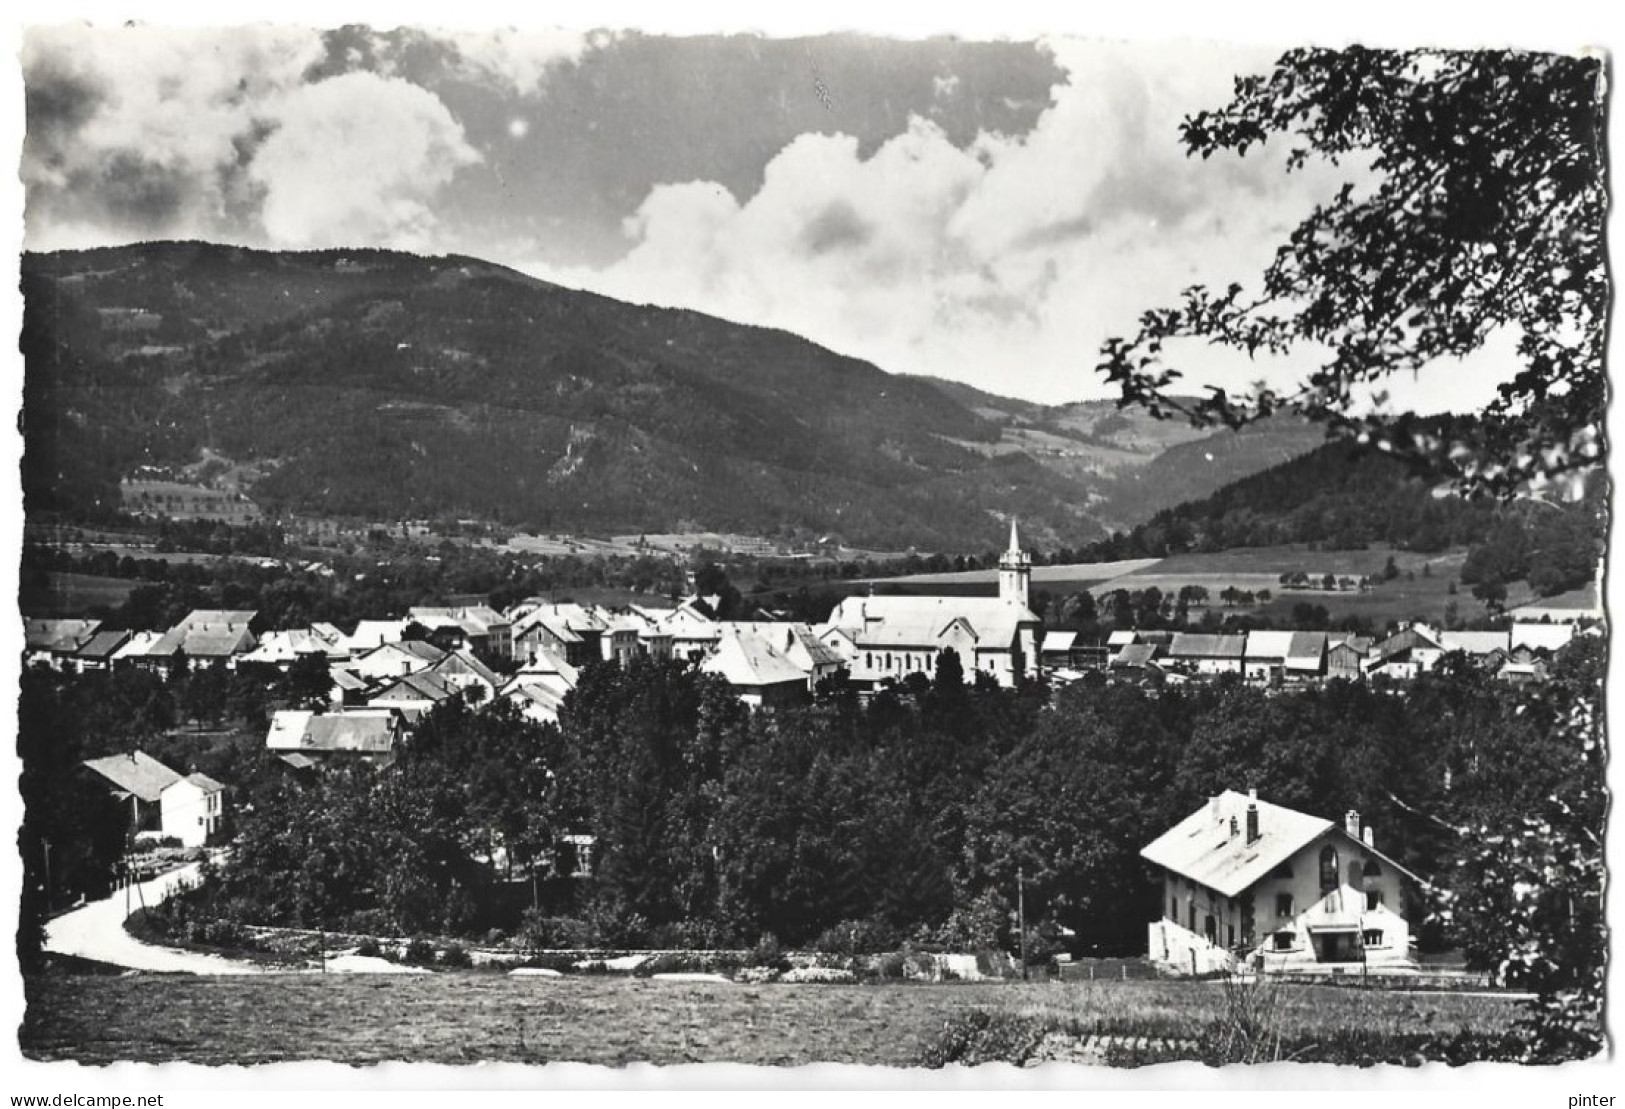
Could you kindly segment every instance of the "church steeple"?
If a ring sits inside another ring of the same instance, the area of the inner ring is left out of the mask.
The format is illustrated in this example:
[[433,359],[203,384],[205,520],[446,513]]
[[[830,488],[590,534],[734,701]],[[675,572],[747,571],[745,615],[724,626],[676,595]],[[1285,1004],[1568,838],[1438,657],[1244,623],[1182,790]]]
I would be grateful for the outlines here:
[[999,560],[999,595],[1001,600],[1019,605],[1024,608],[1029,607],[1029,591],[1031,571],[1031,556],[1020,548],[1016,519],[1012,518],[1009,546]]

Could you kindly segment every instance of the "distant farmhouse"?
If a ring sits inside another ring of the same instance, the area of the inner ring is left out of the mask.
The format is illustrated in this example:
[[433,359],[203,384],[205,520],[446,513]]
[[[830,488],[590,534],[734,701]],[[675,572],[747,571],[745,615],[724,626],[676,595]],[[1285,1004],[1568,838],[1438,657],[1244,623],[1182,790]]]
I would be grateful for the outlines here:
[[1162,884],[1163,916],[1149,926],[1149,958],[1176,974],[1228,972],[1246,963],[1265,971],[1345,972],[1351,969],[1397,971],[1415,969],[1405,905],[1406,887],[1419,879],[1377,848],[1372,830],[1351,810],[1340,823],[1300,813],[1231,790],[1215,797],[1142,850],[1141,856],[1156,868]]

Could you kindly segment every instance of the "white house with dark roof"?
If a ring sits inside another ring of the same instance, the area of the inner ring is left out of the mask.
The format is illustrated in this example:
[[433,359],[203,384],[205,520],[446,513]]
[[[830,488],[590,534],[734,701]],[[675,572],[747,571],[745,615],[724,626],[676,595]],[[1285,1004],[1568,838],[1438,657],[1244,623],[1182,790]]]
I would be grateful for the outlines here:
[[1009,687],[1041,671],[1039,647],[1042,623],[1029,607],[1031,556],[1020,548],[1015,523],[1011,526],[1010,546],[1000,559],[999,594],[995,597],[884,596],[844,598],[818,632],[819,639],[843,657],[851,680],[862,688],[875,688],[887,680],[899,680],[912,673],[934,674],[938,654],[945,650],[957,654],[967,681],[982,673]]
[[1232,970],[1244,962],[1266,971],[1412,970],[1410,927],[1404,914],[1406,883],[1420,880],[1375,846],[1373,831],[1351,810],[1340,823],[1258,800],[1255,795],[1226,790],[1143,849],[1140,855],[1155,868],[1161,885],[1162,918],[1149,926],[1149,958],[1175,972],[1198,974]]

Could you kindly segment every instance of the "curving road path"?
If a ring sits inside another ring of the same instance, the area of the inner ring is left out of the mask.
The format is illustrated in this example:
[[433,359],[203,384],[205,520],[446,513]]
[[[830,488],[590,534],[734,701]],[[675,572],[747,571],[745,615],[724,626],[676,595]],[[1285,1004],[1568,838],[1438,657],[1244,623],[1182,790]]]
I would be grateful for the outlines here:
[[[255,963],[143,943],[131,936],[123,927],[127,915],[125,890],[116,890],[111,897],[82,906],[47,922],[44,947],[47,952],[90,959],[134,970],[219,975],[266,973],[266,968]],[[161,875],[128,890],[128,904],[133,907],[158,905],[182,883],[196,880],[200,864],[193,863]]]

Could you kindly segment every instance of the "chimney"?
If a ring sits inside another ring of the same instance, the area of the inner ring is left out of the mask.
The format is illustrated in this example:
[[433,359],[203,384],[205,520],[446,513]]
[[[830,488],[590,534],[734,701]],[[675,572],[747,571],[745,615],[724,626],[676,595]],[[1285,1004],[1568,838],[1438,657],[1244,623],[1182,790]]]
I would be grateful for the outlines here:
[[1249,791],[1249,801],[1246,813],[1246,827],[1247,831],[1246,842],[1250,844],[1257,841],[1260,837],[1259,818],[1255,789]]
[[1351,809],[1345,813],[1345,831],[1352,838],[1357,840],[1361,839],[1361,830],[1360,817],[1357,810]]
[[1208,808],[1210,820],[1217,825],[1222,822],[1222,815],[1221,806],[1222,798],[1218,795],[1209,797]]
[[1368,825],[1362,829],[1362,841],[1366,847],[1374,849],[1374,845],[1373,832],[1371,827]]

